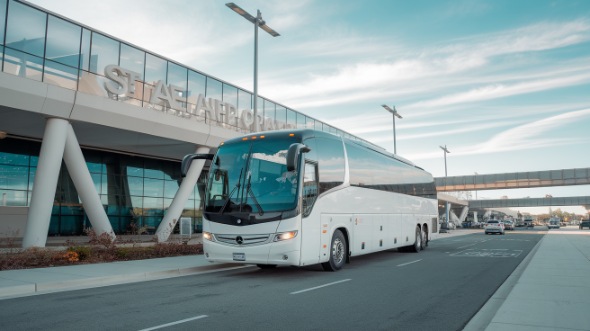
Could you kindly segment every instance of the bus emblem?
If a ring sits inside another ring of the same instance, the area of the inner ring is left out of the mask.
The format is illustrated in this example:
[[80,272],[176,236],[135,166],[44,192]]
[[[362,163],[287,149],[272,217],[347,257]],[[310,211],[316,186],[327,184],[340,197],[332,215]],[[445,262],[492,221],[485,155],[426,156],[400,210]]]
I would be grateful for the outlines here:
[[242,236],[237,236],[236,239],[237,244],[241,245],[243,243],[243,239]]

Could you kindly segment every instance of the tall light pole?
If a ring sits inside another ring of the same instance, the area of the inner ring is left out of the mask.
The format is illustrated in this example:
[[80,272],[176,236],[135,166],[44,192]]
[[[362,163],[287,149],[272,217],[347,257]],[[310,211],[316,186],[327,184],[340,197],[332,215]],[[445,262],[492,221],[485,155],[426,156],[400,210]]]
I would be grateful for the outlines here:
[[258,55],[258,29],[259,27],[274,37],[281,35],[271,28],[270,28],[262,18],[260,10],[257,10],[257,16],[255,17],[250,14],[234,3],[230,2],[225,5],[255,25],[255,29],[254,61],[254,84],[253,88],[254,98],[253,106],[254,124],[254,132],[258,132],[260,130],[259,126],[257,109],[258,87],[257,79]]
[[[447,179],[447,164],[446,157],[447,153],[450,153],[449,149],[448,151],[446,144],[443,148],[443,146],[438,146],[443,150],[444,154],[445,174],[445,186],[447,183],[446,184]],[[447,201],[445,205],[445,214],[447,226],[448,229],[449,217],[449,202]]]
[[394,149],[394,154],[397,154],[396,149],[396,134],[395,119],[396,117],[400,119],[402,119],[402,117],[397,111],[394,104],[393,109],[391,108],[387,105],[383,104],[382,107],[392,114],[393,120],[393,129]]

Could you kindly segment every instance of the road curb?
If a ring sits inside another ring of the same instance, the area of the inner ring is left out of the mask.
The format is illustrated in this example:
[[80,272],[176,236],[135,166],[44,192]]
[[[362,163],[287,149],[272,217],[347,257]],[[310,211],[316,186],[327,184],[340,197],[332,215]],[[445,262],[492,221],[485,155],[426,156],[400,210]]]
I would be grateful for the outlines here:
[[107,286],[134,283],[199,274],[209,273],[224,270],[230,270],[248,267],[247,265],[225,264],[211,264],[211,265],[163,270],[133,273],[122,275],[115,275],[77,279],[73,279],[62,281],[53,281],[32,283],[1,287],[0,290],[0,300],[43,294]]
[[544,235],[523,260],[507,278],[504,282],[472,318],[463,329],[463,331],[478,331],[485,330],[489,325],[502,305],[505,301],[511,291],[518,282],[526,268],[536,253],[545,237]]

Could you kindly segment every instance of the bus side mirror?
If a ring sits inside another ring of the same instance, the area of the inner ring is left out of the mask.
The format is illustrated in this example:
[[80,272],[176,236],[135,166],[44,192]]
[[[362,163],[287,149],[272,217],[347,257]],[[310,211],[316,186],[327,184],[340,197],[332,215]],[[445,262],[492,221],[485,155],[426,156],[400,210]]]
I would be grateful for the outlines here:
[[193,160],[198,159],[212,160],[214,156],[214,154],[187,154],[183,159],[181,165],[181,173],[182,177],[186,177],[186,173],[187,174],[191,164]]
[[300,143],[295,143],[291,145],[290,146],[287,153],[287,171],[292,171],[296,170],[298,162],[298,156],[302,153],[306,153],[310,151],[311,149],[305,145]]

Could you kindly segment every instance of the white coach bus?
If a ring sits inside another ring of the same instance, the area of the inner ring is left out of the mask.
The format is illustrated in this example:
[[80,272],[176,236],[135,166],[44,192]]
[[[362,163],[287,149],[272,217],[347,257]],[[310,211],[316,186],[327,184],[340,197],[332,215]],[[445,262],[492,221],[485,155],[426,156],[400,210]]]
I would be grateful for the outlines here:
[[205,154],[190,154],[185,157],[182,164],[183,176],[194,159],[211,159],[203,210],[203,250],[208,261],[255,264],[262,268],[271,268],[279,265],[302,266],[321,264],[325,270],[334,271],[340,269],[351,257],[394,248],[404,251],[420,252],[438,231],[436,188],[432,175],[411,163],[375,146],[314,130],[296,130],[253,134],[229,140],[220,145],[215,155]]

